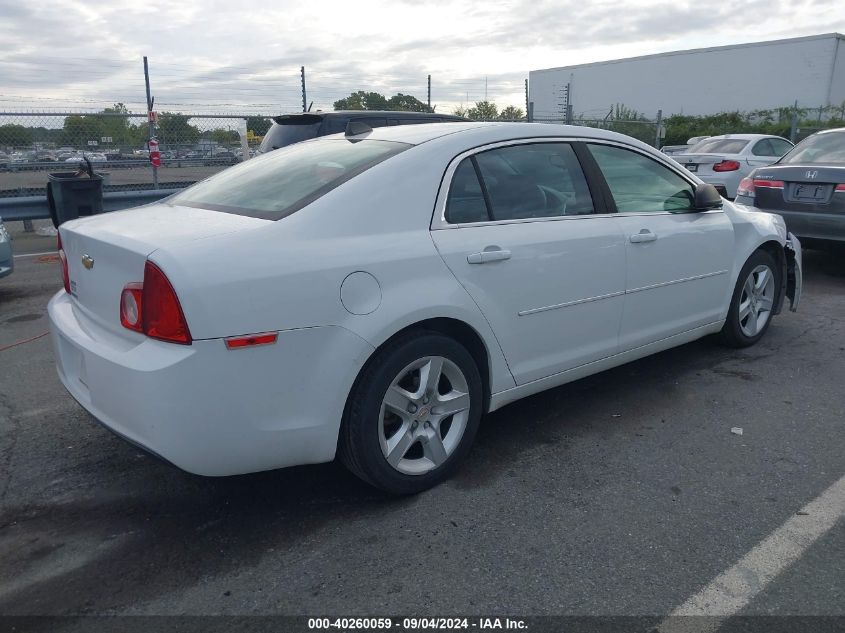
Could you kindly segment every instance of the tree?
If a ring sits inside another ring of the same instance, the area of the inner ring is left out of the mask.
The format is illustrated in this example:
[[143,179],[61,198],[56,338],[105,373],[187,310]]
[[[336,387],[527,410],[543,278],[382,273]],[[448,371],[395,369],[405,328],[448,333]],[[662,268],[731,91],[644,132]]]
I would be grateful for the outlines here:
[[264,136],[268,131],[272,123],[271,119],[266,117],[259,117],[253,116],[246,119],[248,131],[252,131],[255,136]]
[[387,99],[382,95],[376,92],[357,91],[351,94],[347,97],[334,102],[333,106],[335,110],[383,110],[387,109]]
[[520,108],[512,106],[508,106],[502,110],[499,115],[499,119],[510,121],[515,121],[522,120],[525,116],[523,110]]
[[469,117],[468,116],[468,108],[462,105],[459,105],[454,108],[452,113],[457,116],[465,118]]
[[480,101],[475,103],[474,107],[468,109],[467,115],[470,119],[482,121],[488,121],[498,119],[498,109],[495,103],[487,101]]
[[0,127],[0,145],[5,146],[17,147],[22,148],[31,145],[34,139],[32,129],[18,124],[5,124]]
[[174,145],[175,144],[192,144],[196,142],[200,135],[199,129],[189,123],[189,116],[182,114],[164,112],[158,116],[158,138],[164,144]]
[[236,131],[218,128],[211,131],[211,139],[222,145],[237,143],[240,137]]
[[398,111],[426,112],[434,112],[427,104],[422,102],[415,97],[399,93],[387,100],[386,107],[387,110]]
[[74,147],[80,147],[87,146],[88,141],[99,139],[99,126],[96,120],[89,116],[80,116],[76,115],[66,117],[63,124],[63,132],[60,143]]

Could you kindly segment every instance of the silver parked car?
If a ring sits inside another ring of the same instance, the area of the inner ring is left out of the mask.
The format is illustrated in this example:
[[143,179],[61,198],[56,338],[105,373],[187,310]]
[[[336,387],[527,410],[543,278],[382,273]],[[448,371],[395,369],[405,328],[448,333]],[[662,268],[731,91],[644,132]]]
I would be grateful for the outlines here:
[[0,219],[0,277],[4,277],[12,273],[14,268],[14,262],[12,244],[11,238],[1,218]]
[[694,145],[686,153],[674,154],[671,157],[708,184],[714,185],[721,195],[732,200],[736,197],[739,184],[753,169],[769,165],[775,162],[792,148],[793,144],[788,140],[778,136],[755,134],[727,134],[707,138]]

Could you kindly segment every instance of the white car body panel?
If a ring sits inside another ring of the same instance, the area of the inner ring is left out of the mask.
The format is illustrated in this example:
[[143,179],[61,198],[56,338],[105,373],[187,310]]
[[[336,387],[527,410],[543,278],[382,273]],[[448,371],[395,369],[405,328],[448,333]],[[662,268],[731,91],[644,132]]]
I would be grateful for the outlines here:
[[[522,384],[614,354],[617,350],[617,337],[623,309],[625,282],[625,243],[616,223],[599,217],[571,216],[552,221],[506,223],[433,231],[432,236],[444,260],[472,297],[495,331],[516,382]],[[511,252],[510,260],[481,264],[468,264],[467,257],[498,246]]]
[[[764,242],[787,243],[786,229],[781,218],[725,203],[723,211],[669,215],[578,216],[432,230],[432,220],[449,183],[443,181],[449,162],[470,149],[520,138],[596,138],[619,142],[665,162],[661,153],[632,139],[600,130],[547,125],[451,123],[376,129],[369,138],[420,143],[344,183],[296,213],[275,222],[211,211],[160,204],[68,222],[59,227],[76,296],[59,291],[48,306],[59,377],[73,397],[109,428],[193,473],[222,476],[333,459],[346,400],[361,369],[381,345],[405,328],[433,318],[463,324],[479,337],[488,355],[489,411],[519,398],[717,331],[725,318],[738,272],[750,254]],[[141,281],[147,258],[164,270],[178,296],[194,340],[188,347],[154,340],[119,326],[119,297],[125,283]],[[279,341],[265,347],[228,350],[225,337],[277,331]],[[511,249],[512,258],[492,264],[469,265],[465,257],[490,245]],[[648,227],[659,235],[651,244],[631,244],[628,237]],[[83,253],[95,258],[91,270],[81,267]]]
[[[699,213],[666,214],[624,214],[615,219],[626,236],[627,250],[627,280],[623,319],[619,340],[620,350],[625,351],[724,319],[725,297],[733,290],[734,282],[730,277],[734,239],[733,224],[722,210]],[[631,238],[644,232],[652,233],[655,239],[649,242],[632,242]]]

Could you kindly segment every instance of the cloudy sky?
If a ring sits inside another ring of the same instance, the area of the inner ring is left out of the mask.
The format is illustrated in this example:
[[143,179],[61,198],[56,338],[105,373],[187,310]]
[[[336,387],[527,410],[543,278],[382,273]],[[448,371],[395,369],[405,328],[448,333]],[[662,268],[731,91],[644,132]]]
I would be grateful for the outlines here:
[[524,81],[531,70],[676,50],[845,31],[841,0],[738,0],[731,2],[672,0],[543,0],[479,1],[467,0],[307,2],[237,0],[0,0],[0,110],[96,110],[120,100],[136,111],[144,110],[143,54],[149,56],[152,85],[158,109],[191,112],[244,111],[266,113],[301,109],[299,67],[306,66],[308,98],[316,108],[330,109],[333,101],[355,90],[372,90],[389,95],[401,92],[426,100],[426,75],[432,76],[432,101],[439,111],[451,111],[456,105],[488,98],[501,106],[524,106]]

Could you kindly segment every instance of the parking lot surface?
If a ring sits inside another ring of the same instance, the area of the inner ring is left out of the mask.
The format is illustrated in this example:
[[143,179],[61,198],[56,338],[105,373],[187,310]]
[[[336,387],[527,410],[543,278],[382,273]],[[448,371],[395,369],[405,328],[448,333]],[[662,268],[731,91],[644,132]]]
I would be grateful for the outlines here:
[[[811,250],[805,254],[805,293],[799,313],[779,315],[761,344],[745,350],[726,349],[708,338],[518,402],[485,418],[468,461],[451,481],[413,498],[389,498],[364,485],[336,463],[219,479],[192,476],[147,455],[109,433],[67,395],[56,376],[47,331],[46,302],[62,286],[57,262],[50,254],[52,239],[18,236],[15,274],[0,281],[0,606],[1,614],[225,614],[372,615],[377,614],[666,615],[696,595],[790,519],[815,521],[801,510],[837,483],[845,472],[845,258]],[[749,593],[740,614],[845,616],[845,524],[840,516],[794,560]]]

